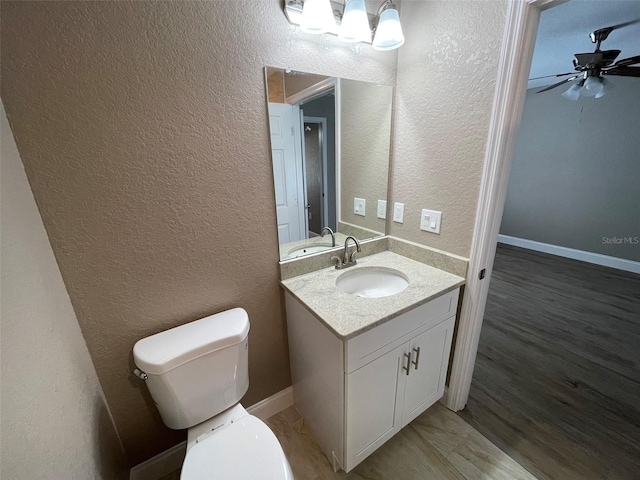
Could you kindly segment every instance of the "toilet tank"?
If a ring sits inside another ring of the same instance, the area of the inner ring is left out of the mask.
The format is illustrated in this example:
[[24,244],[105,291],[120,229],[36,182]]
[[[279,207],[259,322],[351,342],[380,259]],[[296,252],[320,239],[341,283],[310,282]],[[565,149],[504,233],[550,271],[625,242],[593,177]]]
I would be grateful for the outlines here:
[[134,361],[137,367],[147,374],[146,384],[165,424],[172,429],[189,428],[210,418],[239,402],[248,389],[248,343],[249,321],[247,312],[240,308],[236,308],[161,332],[138,341],[133,348]]

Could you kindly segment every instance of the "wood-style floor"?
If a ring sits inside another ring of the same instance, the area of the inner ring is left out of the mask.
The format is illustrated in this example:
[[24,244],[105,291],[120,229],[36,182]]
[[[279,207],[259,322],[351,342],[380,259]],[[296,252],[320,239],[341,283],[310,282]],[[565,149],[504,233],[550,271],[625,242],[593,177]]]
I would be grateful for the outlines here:
[[485,314],[469,401],[460,416],[540,479],[579,480],[602,479],[640,479],[640,275],[499,244]]
[[294,407],[288,409],[270,418],[266,422],[277,436],[289,461],[296,480],[336,480],[340,479],[361,480],[536,480],[531,474],[455,414],[437,402],[372,454],[348,474],[343,471],[334,473],[327,458],[322,452]]
[[[294,407],[290,407],[265,421],[276,435],[287,457],[296,480],[511,480],[536,480],[532,475],[453,412],[436,403],[402,430],[349,473],[342,471],[334,473],[328,460],[319,447],[310,431]],[[179,480],[179,470],[159,480]]]

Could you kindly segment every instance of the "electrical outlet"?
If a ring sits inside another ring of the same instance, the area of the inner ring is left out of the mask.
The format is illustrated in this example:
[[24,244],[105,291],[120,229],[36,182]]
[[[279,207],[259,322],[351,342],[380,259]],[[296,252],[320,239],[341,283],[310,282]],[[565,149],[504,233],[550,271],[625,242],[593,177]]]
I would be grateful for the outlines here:
[[358,198],[354,198],[354,214],[362,216],[365,216],[366,204],[366,200],[364,199]]
[[440,232],[441,220],[442,212],[435,211],[423,209],[421,213],[420,229],[426,231],[433,233],[439,234]]
[[404,211],[404,205],[405,204],[396,202],[394,204],[393,221],[399,223],[403,223]]
[[386,219],[386,214],[387,202],[384,200],[378,200],[377,217],[378,218],[382,219]]

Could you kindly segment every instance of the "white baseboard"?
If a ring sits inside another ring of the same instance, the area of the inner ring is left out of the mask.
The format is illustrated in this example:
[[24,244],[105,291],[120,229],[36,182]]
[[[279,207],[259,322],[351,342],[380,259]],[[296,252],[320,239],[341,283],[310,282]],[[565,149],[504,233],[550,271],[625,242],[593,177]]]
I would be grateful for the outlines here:
[[500,234],[498,237],[498,242],[527,249],[550,254],[581,261],[626,271],[640,274],[640,262],[589,252],[539,242]]
[[157,480],[168,474],[177,470],[182,467],[186,453],[186,441],[184,441],[135,466],[130,471],[130,480]]
[[265,420],[293,405],[293,388],[291,386],[247,408],[248,413],[264,421]]
[[[185,441],[133,467],[130,471],[130,480],[156,480],[180,468],[183,464],[186,452],[186,441]],[[293,405],[293,390],[291,386],[251,406],[246,409],[248,413],[259,418],[263,421]]]

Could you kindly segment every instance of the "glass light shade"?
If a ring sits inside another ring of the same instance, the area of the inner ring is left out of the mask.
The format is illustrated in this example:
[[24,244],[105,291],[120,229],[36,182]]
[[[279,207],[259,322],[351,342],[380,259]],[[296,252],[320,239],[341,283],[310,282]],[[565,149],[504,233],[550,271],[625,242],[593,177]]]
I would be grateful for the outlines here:
[[588,97],[592,97],[599,93],[603,90],[603,85],[600,81],[599,77],[594,76],[590,76],[585,80],[584,85],[580,93],[581,96]]
[[595,96],[596,99],[599,98],[603,97],[605,94],[611,90],[612,86],[611,82],[610,82],[604,78],[601,78],[601,83],[602,87]]
[[320,34],[328,32],[335,25],[335,21],[332,8],[329,0],[305,0],[303,5],[302,18],[300,26],[301,30],[307,33]]
[[583,81],[582,81],[574,83],[568,90],[566,90],[561,96],[564,98],[568,100],[577,101],[580,96],[580,94],[582,89]]
[[353,43],[354,42],[371,42],[371,31],[366,10],[365,0],[347,0],[338,36],[341,41]]
[[395,49],[403,45],[404,40],[398,12],[395,8],[388,8],[381,13],[372,44],[374,49],[384,51]]

